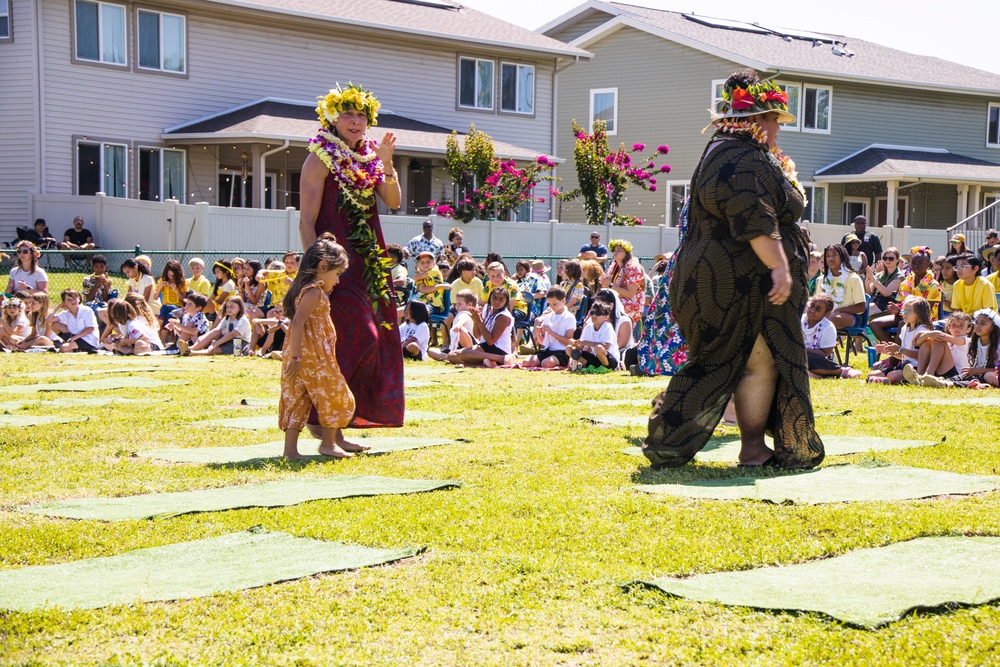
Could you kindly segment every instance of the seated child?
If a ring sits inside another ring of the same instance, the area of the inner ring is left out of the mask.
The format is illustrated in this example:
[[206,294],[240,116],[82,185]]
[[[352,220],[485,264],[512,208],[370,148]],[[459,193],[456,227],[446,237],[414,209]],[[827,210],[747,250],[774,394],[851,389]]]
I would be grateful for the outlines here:
[[409,301],[405,307],[403,317],[404,322],[400,327],[400,335],[404,359],[426,360],[428,355],[428,348],[430,333],[428,324],[429,320],[429,314],[426,305],[420,301]]
[[19,348],[26,351],[32,347],[51,347],[61,345],[61,341],[56,334],[52,332],[51,323],[47,321],[50,307],[50,301],[46,292],[40,291],[31,294],[28,299],[24,301],[26,315],[31,327],[31,334],[20,342]]
[[407,268],[404,262],[408,253],[398,244],[387,244],[386,251],[392,263],[389,268],[396,294],[398,303],[405,303],[408,299],[411,287],[411,281],[409,278]]
[[119,333],[113,336],[103,344],[105,349],[122,354],[141,354],[164,349],[156,330],[136,310],[129,302],[119,299],[114,299],[108,303],[107,313],[110,325],[116,328]]
[[444,349],[440,351],[429,349],[427,354],[430,358],[440,361],[445,361],[450,350],[460,350],[472,347],[475,343],[474,326],[470,311],[477,308],[478,300],[476,293],[470,289],[463,289],[458,291],[453,304],[455,314],[451,321],[451,325],[448,338],[450,342],[450,349]]
[[251,353],[258,356],[281,360],[281,353],[291,321],[283,316],[283,303],[275,303],[272,311],[276,316],[272,318],[262,318],[253,322],[250,346]]
[[466,364],[480,364],[489,368],[494,368],[499,364],[513,364],[516,360],[516,355],[512,354],[512,332],[514,328],[514,320],[509,311],[510,301],[509,293],[503,289],[494,289],[490,295],[489,302],[480,314],[478,309],[472,308],[467,311],[472,319],[474,327],[474,334],[479,341],[471,347],[451,351],[447,357],[448,363],[459,365]]
[[576,317],[585,295],[585,291],[582,279],[582,272],[579,260],[567,260],[563,266],[563,271],[565,279],[561,285],[565,291],[567,296],[567,307]]
[[589,312],[589,320],[585,326],[579,340],[572,340],[567,344],[566,349],[572,360],[569,365],[569,370],[576,370],[586,367],[605,367],[613,370],[617,368],[619,363],[619,351],[616,332],[610,322],[611,308],[607,303],[595,301]]
[[192,275],[188,282],[188,286],[190,290],[204,295],[207,297],[211,296],[213,287],[211,282],[204,276],[205,264],[201,258],[195,257],[189,260],[188,265]]
[[32,332],[32,327],[24,312],[24,305],[19,298],[5,295],[2,300],[2,316],[0,316],[0,348],[13,351],[21,348],[21,343],[30,337]]
[[837,344],[837,330],[827,317],[834,310],[834,302],[832,297],[824,293],[810,298],[801,320],[810,377],[816,378],[827,377],[859,377],[861,372],[846,366],[842,368],[835,360],[833,352]]
[[244,303],[240,297],[234,296],[227,300],[224,309],[224,317],[217,318],[215,326],[206,334],[200,337],[194,344],[189,346],[185,340],[178,341],[178,348],[181,355],[201,355],[234,354],[234,339],[241,338],[241,345],[248,343],[252,335],[250,323],[245,314]]
[[987,390],[993,387],[998,387],[998,363],[1000,363],[1000,314],[991,309],[983,309],[975,313],[973,321],[973,334],[969,345],[968,356],[963,362],[957,377],[929,383],[926,375],[922,378],[926,386],[955,386]]
[[490,294],[497,289],[503,289],[508,293],[510,303],[509,307],[516,321],[524,321],[528,318],[527,305],[517,284],[506,275],[506,271],[502,262],[494,262],[487,265],[486,269],[487,275],[487,281],[483,284],[485,297],[488,300]]
[[82,282],[84,303],[98,314],[101,309],[105,308],[109,299],[118,297],[118,291],[113,286],[111,278],[107,271],[107,259],[102,255],[94,255],[91,259],[92,274],[84,278]]
[[544,347],[523,363],[523,367],[533,367],[552,368],[569,365],[569,358],[566,352],[567,345],[571,342],[576,326],[576,318],[568,309],[566,303],[566,292],[562,287],[554,286],[547,291],[546,298],[548,306],[544,314],[535,319],[534,334],[537,344]]
[[49,317],[53,330],[59,334],[63,340],[60,351],[65,353],[76,352],[96,352],[98,344],[98,326],[96,317],[90,308],[81,306],[81,296],[78,291],[71,289],[62,290],[60,304]]
[[918,369],[906,365],[902,370],[908,382],[918,385],[934,387],[954,386],[949,380],[958,378],[962,369],[968,367],[968,353],[969,341],[968,336],[972,329],[972,319],[966,312],[956,311],[951,314],[946,322],[945,331],[927,331],[916,334],[913,343],[919,347]]
[[176,336],[178,341],[183,340],[193,344],[199,336],[205,335],[209,330],[209,323],[203,312],[209,301],[208,297],[200,293],[191,291],[183,300],[183,309],[180,319],[173,317],[166,323],[165,328]]
[[443,290],[452,288],[449,284],[444,283],[442,273],[435,264],[435,259],[433,253],[423,252],[418,255],[414,279],[416,294],[416,299],[424,303],[430,308],[430,312],[436,315],[444,315],[443,298]]
[[893,361],[890,368],[883,370],[873,370],[867,378],[867,382],[898,384],[904,383],[906,379],[902,367],[907,364],[917,366],[919,355],[914,339],[917,334],[923,331],[929,331],[933,328],[930,303],[922,297],[909,296],[905,299],[899,311],[904,323],[899,332],[900,344],[889,342],[876,344],[876,350],[881,354],[888,354]]

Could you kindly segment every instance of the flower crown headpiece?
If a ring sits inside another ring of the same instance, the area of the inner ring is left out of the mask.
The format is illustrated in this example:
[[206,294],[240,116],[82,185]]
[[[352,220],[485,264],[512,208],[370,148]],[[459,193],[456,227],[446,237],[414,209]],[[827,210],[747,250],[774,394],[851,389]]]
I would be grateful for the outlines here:
[[980,316],[984,316],[989,318],[993,322],[994,326],[1000,328],[1000,314],[991,309],[985,308],[976,311],[973,316],[973,321]]
[[720,120],[724,118],[740,118],[774,111],[779,113],[779,123],[795,123],[795,116],[788,110],[788,94],[772,81],[765,81],[755,84],[751,84],[746,87],[724,88],[722,92],[722,101],[716,110],[710,110],[714,121]]
[[932,256],[932,252],[930,248],[926,246],[913,246],[910,250],[910,256],[920,253],[928,255],[929,257]]
[[31,241],[23,240],[16,244],[16,249],[27,248],[32,252],[36,259],[40,258],[41,254],[37,247]]
[[2,303],[2,308],[6,308],[12,306],[22,307],[22,302],[20,298],[14,297],[8,297],[4,296]]
[[631,243],[625,240],[618,239],[614,239],[609,242],[608,247],[612,252],[616,249],[619,248],[623,249],[626,253],[632,253],[633,247]]
[[232,268],[220,262],[215,262],[213,266],[213,270],[217,268],[221,269],[231,277],[235,277],[235,274]]
[[376,97],[369,91],[358,85],[349,82],[345,88],[341,88],[340,83],[326,95],[318,98],[319,103],[316,109],[320,122],[331,129],[343,111],[352,109],[364,112],[369,126],[377,126],[378,112],[381,106]]

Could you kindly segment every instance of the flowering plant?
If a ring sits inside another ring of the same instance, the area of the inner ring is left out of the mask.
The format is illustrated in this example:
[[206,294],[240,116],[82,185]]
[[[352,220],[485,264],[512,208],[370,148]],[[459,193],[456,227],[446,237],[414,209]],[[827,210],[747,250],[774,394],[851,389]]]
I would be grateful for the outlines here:
[[372,93],[357,85],[349,82],[346,88],[341,88],[339,84],[326,95],[318,98],[319,102],[316,111],[321,123],[328,128],[332,128],[338,119],[341,112],[347,109],[353,109],[365,112],[369,126],[376,126],[378,113],[381,105]]
[[631,225],[643,223],[639,218],[618,214],[616,210],[631,184],[651,192],[657,191],[655,172],[669,173],[671,167],[665,164],[657,167],[654,160],[657,156],[668,154],[669,146],[661,145],[646,157],[634,159],[633,155],[645,150],[645,144],[637,143],[628,148],[623,144],[613,151],[608,148],[605,121],[599,120],[594,122],[592,133],[588,135],[574,120],[572,125],[576,140],[574,157],[579,187],[571,192],[564,193],[550,190],[555,195],[567,201],[582,197],[588,224],[604,224],[609,221],[617,225]]

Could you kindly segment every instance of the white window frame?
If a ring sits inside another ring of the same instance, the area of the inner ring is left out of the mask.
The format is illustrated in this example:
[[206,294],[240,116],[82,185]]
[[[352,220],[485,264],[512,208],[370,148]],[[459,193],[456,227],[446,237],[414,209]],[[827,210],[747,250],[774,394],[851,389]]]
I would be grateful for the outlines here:
[[[802,87],[800,93],[800,107],[802,111],[800,122],[801,132],[805,133],[828,134],[832,134],[833,88],[829,86],[805,83]],[[824,129],[812,128],[807,128],[805,122],[804,116],[806,112],[805,102],[807,93],[809,89],[822,90],[827,91],[829,100],[829,118],[828,127]]]
[[[129,38],[128,29],[129,21],[127,5],[114,2],[106,2],[102,0],[74,0],[72,4],[73,23],[73,60],[82,63],[91,63],[118,68],[129,69]],[[89,3],[98,5],[98,18],[97,22],[98,34],[98,59],[83,58],[79,54],[79,41],[77,32],[76,7],[80,1],[85,1]],[[104,60],[104,26],[103,15],[105,6],[114,6],[122,9],[122,27],[125,43],[123,49],[124,62],[120,63]]]
[[127,142],[109,141],[104,141],[93,139],[77,139],[74,144],[74,159],[76,166],[73,189],[78,195],[79,175],[81,166],[78,161],[79,149],[80,144],[99,146],[99,161],[98,170],[101,175],[99,192],[103,192],[107,196],[114,196],[107,193],[105,185],[107,174],[105,163],[105,147],[110,146],[122,147],[125,151],[124,170],[125,181],[124,186],[124,193],[121,198],[127,198],[130,190],[130,180],[129,155],[131,149]]
[[143,145],[136,145],[135,151],[136,163],[134,172],[137,178],[135,197],[141,199],[141,194],[139,191],[140,184],[138,181],[141,171],[141,167],[142,151],[156,151],[160,153],[159,170],[159,194],[160,198],[152,201],[167,201],[163,198],[164,186],[164,166],[163,153],[168,152],[177,153],[181,155],[182,163],[182,168],[181,172],[183,181],[178,199],[179,203],[185,203],[186,178],[187,160],[187,152],[184,150],[159,146]]
[[[829,219],[828,215],[829,209],[829,189],[827,185],[813,182],[802,181],[803,188],[811,188],[813,193],[813,197],[809,197],[810,204],[812,207],[812,219],[808,220],[810,224],[829,224]],[[815,191],[820,189],[824,191],[823,222],[817,222],[815,219]]]
[[673,187],[684,186],[684,198],[690,196],[690,189],[691,181],[689,180],[671,180],[665,182],[665,202],[666,206],[665,215],[665,223],[668,228],[677,228],[679,221],[672,218],[672,204],[671,199]]
[[850,203],[860,203],[864,205],[864,210],[861,214],[870,220],[871,199],[864,197],[853,197],[845,196],[842,200],[842,224],[848,226],[852,225],[854,221],[846,219],[846,206]]
[[[500,61],[500,76],[497,80],[500,93],[500,98],[498,108],[500,113],[505,114],[513,114],[523,116],[534,116],[535,110],[536,70],[534,65],[507,61]],[[520,80],[519,73],[521,68],[529,68],[532,70],[531,111],[518,111],[516,108],[521,100],[521,90],[519,84]],[[515,67],[515,109],[504,109],[503,104],[503,68],[506,66]]]
[[5,34],[0,34],[0,43],[11,41],[13,41],[12,15],[12,5],[11,0],[0,0],[0,18],[7,18],[7,29]]
[[[268,191],[271,190],[271,208],[265,209],[264,202],[259,202],[259,205],[251,208],[268,210],[275,210],[278,206],[277,200],[279,180],[279,172],[271,171],[265,171],[265,190],[264,199],[266,200]],[[256,184],[252,189],[246,190],[241,186],[239,190],[234,190],[231,186],[230,193],[239,192],[240,203],[230,205],[229,203],[223,204],[217,200],[216,204],[217,206],[237,209],[242,208],[250,208],[244,205],[244,193],[249,197],[251,201],[256,197]],[[231,176],[234,180],[238,177],[242,183],[242,176],[241,172],[230,169],[219,169],[216,174],[220,175]],[[248,172],[248,178],[253,178],[253,172]]]
[[802,126],[802,115],[801,111],[803,104],[803,84],[795,82],[775,81],[776,85],[784,87],[795,87],[798,91],[796,109],[789,107],[788,111],[795,116],[796,120],[794,123],[787,123],[781,124],[781,131],[792,131],[799,132]]
[[605,94],[614,93],[614,98],[613,129],[606,132],[606,136],[614,136],[618,134],[619,125],[618,124],[618,113],[619,91],[617,86],[612,88],[604,88],[590,89],[589,96],[589,123],[587,129],[588,133],[592,130],[595,119],[594,99],[596,94]]
[[[187,17],[181,14],[137,7],[135,13],[135,19],[134,24],[136,49],[135,62],[137,71],[162,73],[172,75],[187,75]],[[141,50],[139,20],[142,13],[156,15],[158,19],[159,39],[159,67],[155,68],[141,65]],[[182,59],[183,65],[180,70],[164,69],[164,51],[163,18],[166,16],[180,19],[183,23],[182,32]]]
[[[988,104],[986,128],[986,147],[995,149],[1000,148],[1000,127],[998,127],[998,135],[996,143],[991,143],[989,135],[989,122],[990,114],[993,109],[998,109],[998,116],[1000,116],[1000,103],[990,102]],[[1000,124],[1000,118],[998,118],[998,124]]]
[[[724,86],[726,79],[717,79],[711,81],[709,109],[714,113],[720,112],[719,105],[723,100],[721,93],[721,90]],[[720,91],[720,94],[717,94],[717,90]]]
[[[498,81],[497,72],[497,64],[495,60],[488,58],[480,58],[469,56],[458,56],[457,78],[457,105],[459,109],[486,112],[493,112],[498,108],[497,99],[497,85]],[[474,100],[478,100],[479,80],[479,62],[488,62],[492,64],[492,80],[490,86],[492,92],[491,97],[491,105],[486,107],[463,105],[461,101],[462,83],[462,72],[461,63],[466,60],[476,63],[475,69],[474,94]]]
[[899,224],[890,225],[889,217],[888,196],[883,196],[875,197],[874,202],[874,217],[870,219],[873,220],[876,226],[878,223],[878,208],[880,202],[887,202],[886,215],[886,219],[885,226],[888,227],[892,226],[901,228],[909,226],[910,214],[910,199],[909,195],[897,195],[897,208],[898,206],[898,200],[904,200],[905,204],[904,209],[904,219],[895,221]]

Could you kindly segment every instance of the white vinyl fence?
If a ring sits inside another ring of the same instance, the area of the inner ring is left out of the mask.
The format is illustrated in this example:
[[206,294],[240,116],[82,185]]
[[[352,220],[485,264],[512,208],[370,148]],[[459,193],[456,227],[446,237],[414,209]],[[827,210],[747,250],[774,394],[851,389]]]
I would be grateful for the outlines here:
[[[295,209],[273,210],[216,207],[203,203],[187,205],[174,201],[152,202],[98,196],[34,195],[30,197],[31,219],[45,218],[55,235],[70,226],[75,215],[83,216],[86,226],[94,232],[97,244],[103,248],[126,249],[136,246],[150,250],[211,252],[215,251],[268,252],[299,248],[298,224],[299,214]],[[474,221],[467,224],[434,216],[436,236],[445,241],[450,228],[457,227],[463,231],[465,244],[477,257],[495,251],[506,257],[575,257],[581,246],[588,243],[590,232],[599,228],[605,245],[611,238],[626,239],[634,245],[634,255],[647,258],[677,248],[677,229],[663,226],[616,227],[561,223],[554,221],[543,223],[495,221]],[[895,246],[905,253],[911,245],[928,245],[937,253],[944,253],[949,245],[947,231],[906,228],[869,228],[880,236],[884,248]],[[404,245],[421,231],[422,216],[385,215],[381,219],[386,242]],[[808,223],[807,227],[819,248],[839,241],[853,227]]]

